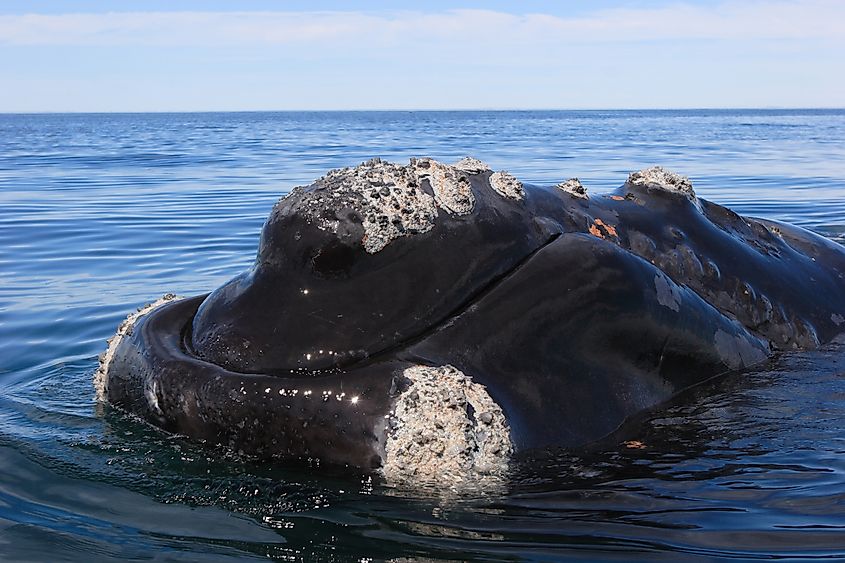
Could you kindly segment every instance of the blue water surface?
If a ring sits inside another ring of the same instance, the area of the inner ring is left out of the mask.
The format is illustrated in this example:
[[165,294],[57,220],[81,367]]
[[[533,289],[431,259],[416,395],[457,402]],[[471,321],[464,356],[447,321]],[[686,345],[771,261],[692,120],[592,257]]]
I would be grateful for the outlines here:
[[753,373],[734,375],[691,392],[633,425],[629,441],[583,452],[543,453],[519,461],[504,488],[469,492],[409,490],[388,486],[376,477],[310,463],[288,466],[260,464],[169,436],[95,401],[91,379],[106,340],[127,313],[169,291],[187,296],[211,290],[252,263],[262,223],[278,197],[336,167],[354,165],[375,155],[395,162],[422,155],[450,162],[471,154],[530,183],[552,184],[577,175],[592,193],[619,187],[630,171],[657,164],[690,176],[698,194],[745,214],[793,222],[840,242],[845,242],[845,110],[703,110],[685,111],[378,112],[0,115],[0,561],[227,560],[357,561],[414,558],[441,560],[594,560],[845,559],[845,351],[835,348],[783,356]]

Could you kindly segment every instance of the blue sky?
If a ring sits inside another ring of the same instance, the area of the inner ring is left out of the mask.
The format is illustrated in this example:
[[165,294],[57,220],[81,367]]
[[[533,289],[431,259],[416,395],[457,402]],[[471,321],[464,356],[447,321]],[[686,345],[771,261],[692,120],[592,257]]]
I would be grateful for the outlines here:
[[793,107],[845,107],[845,2],[838,0],[603,0],[560,2],[484,2],[290,1],[94,1],[8,0],[0,4],[0,112],[75,111],[173,111],[355,109]]

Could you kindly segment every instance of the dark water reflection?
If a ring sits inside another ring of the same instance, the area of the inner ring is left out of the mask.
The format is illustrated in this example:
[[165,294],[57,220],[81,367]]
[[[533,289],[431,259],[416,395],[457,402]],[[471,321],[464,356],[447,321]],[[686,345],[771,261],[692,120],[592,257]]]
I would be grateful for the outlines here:
[[129,310],[171,290],[188,296],[216,286],[251,263],[261,224],[278,196],[334,167],[353,164],[375,155],[398,161],[420,153],[449,161],[471,153],[530,182],[552,183],[577,174],[592,192],[615,188],[630,170],[658,163],[692,176],[699,194],[748,214],[791,221],[840,241],[845,240],[845,111],[706,111],[698,112],[515,112],[211,114],[0,116],[0,560],[72,560],[129,559],[186,560],[265,559],[358,561],[398,558],[471,559],[679,560],[845,558],[845,349],[782,356],[754,373],[731,376],[691,391],[588,451],[543,452],[518,460],[508,481],[464,490],[402,490],[341,468],[259,464],[168,436],[93,401],[91,377],[105,340]]

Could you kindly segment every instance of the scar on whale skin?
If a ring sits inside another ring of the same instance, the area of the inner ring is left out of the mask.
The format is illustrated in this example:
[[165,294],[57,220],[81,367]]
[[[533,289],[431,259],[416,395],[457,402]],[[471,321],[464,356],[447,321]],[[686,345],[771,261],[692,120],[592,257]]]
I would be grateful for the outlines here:
[[680,312],[680,292],[677,286],[669,281],[665,275],[657,274],[654,278],[655,287],[656,289],[658,302],[662,305],[677,312]]

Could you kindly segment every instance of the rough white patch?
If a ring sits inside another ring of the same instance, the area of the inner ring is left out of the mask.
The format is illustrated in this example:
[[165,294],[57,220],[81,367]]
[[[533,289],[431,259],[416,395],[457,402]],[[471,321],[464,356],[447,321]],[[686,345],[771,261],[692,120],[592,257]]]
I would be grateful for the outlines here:
[[93,382],[96,394],[96,399],[101,402],[107,402],[108,376],[109,368],[117,348],[123,338],[132,334],[132,330],[139,319],[157,308],[167,303],[181,298],[173,294],[167,294],[157,300],[140,308],[135,312],[130,314],[119,326],[114,336],[107,341],[107,348],[99,357],[99,365],[93,376]]
[[[367,252],[377,253],[397,238],[427,232],[435,226],[439,207],[449,213],[461,215],[470,213],[474,208],[475,200],[466,171],[426,158],[414,159],[406,166],[385,162],[375,158],[356,167],[333,170],[314,184],[327,189],[303,194],[304,207],[311,210],[319,227],[328,230],[338,227],[336,222],[326,218],[320,211],[334,207],[347,207],[355,209],[361,215],[364,232],[362,243]],[[426,179],[431,186],[434,196],[429,195],[419,184]]]
[[522,200],[525,194],[523,184],[506,170],[493,173],[490,177],[490,184],[496,192],[505,197],[518,200]]
[[144,387],[144,395],[152,412],[161,415],[163,412],[159,405],[157,395],[158,397],[158,385],[156,380],[146,380]]
[[[435,227],[439,208],[452,215],[467,215],[475,208],[475,195],[472,190],[469,175],[489,171],[487,164],[468,156],[452,166],[428,158],[412,159],[407,166],[390,163],[374,158],[355,167],[333,170],[308,187],[297,187],[290,193],[298,195],[295,211],[304,213],[307,221],[326,231],[337,231],[344,223],[331,213],[340,210],[352,211],[360,215],[364,232],[361,242],[367,252],[376,254],[397,238],[428,232]],[[491,175],[490,182],[495,191],[506,197],[521,200],[525,194],[522,183],[507,172],[499,172]],[[424,179],[431,187],[433,197],[420,186]]]
[[556,185],[557,188],[576,197],[584,199],[588,199],[587,191],[578,178],[571,178]]
[[673,282],[663,275],[657,274],[654,279],[655,287],[658,301],[660,305],[667,307],[677,312],[680,312],[681,295],[680,290]]
[[692,183],[689,178],[664,169],[659,166],[656,166],[631,173],[628,178],[628,182],[633,185],[658,187],[665,190],[684,194],[688,196],[695,196],[693,189]]
[[482,386],[455,368],[449,365],[438,367],[415,366],[404,370],[403,375],[409,384],[398,396],[388,421],[383,468],[384,477],[395,482],[410,482],[453,483],[491,475],[501,475],[506,471],[509,458],[513,451],[509,427],[502,410]]
[[363,208],[359,210],[363,218],[364,235],[362,242],[367,252],[375,253],[381,250],[392,240],[410,234],[427,232],[433,228],[437,214],[434,199],[419,187],[418,179],[412,168],[385,162],[375,158],[356,167],[330,171],[322,180],[324,184],[330,186],[332,197],[346,199],[351,193],[362,197]]
[[411,159],[411,167],[420,179],[428,179],[434,193],[435,201],[439,207],[452,214],[463,215],[470,213],[474,206],[475,200],[468,177],[465,172],[455,167],[449,166],[428,158]]
[[838,326],[839,326],[845,322],[845,317],[837,313],[835,313],[831,315],[831,320]]
[[472,157],[467,156],[456,162],[452,167],[470,174],[476,174],[491,170],[487,164],[480,160]]

